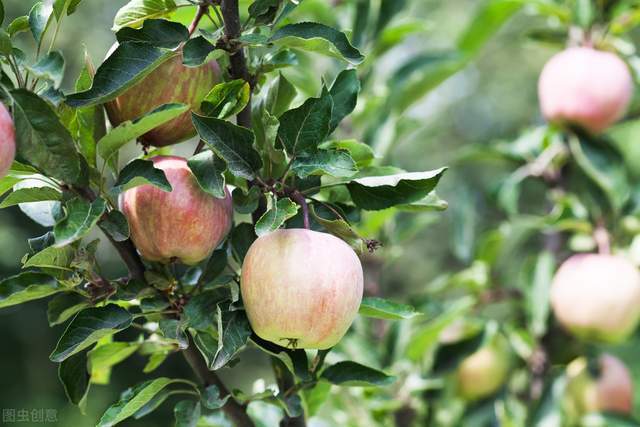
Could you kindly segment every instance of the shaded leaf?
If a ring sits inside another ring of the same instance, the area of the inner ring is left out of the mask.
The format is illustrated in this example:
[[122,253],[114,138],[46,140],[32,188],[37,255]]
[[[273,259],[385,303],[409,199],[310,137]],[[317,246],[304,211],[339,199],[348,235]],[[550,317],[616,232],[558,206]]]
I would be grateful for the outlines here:
[[120,173],[114,185],[114,191],[121,192],[140,185],[150,184],[168,192],[172,191],[172,187],[167,179],[163,170],[156,168],[151,160],[135,159],[125,166]]
[[322,372],[321,377],[333,384],[344,386],[353,386],[358,387],[365,386],[385,386],[390,384],[395,381],[395,377],[386,374],[382,372],[351,361],[343,361],[328,367]]
[[0,281],[0,308],[2,308],[46,297],[60,291],[61,289],[56,280],[52,277],[45,274],[32,272],[24,272]]
[[226,170],[226,165],[224,161],[218,157],[210,150],[206,150],[191,157],[187,162],[189,167],[193,173],[201,189],[214,197],[223,199],[226,196],[224,171]]
[[54,230],[56,241],[56,246],[59,247],[67,245],[84,237],[97,223],[106,210],[106,203],[104,199],[99,198],[91,203],[83,199],[75,198],[65,203],[66,217],[55,225]]
[[257,236],[259,237],[279,229],[287,220],[295,216],[298,212],[299,206],[290,199],[288,198],[281,198],[274,203],[269,210],[262,215],[255,225],[255,231]]
[[319,145],[329,134],[333,105],[332,97],[326,92],[319,98],[309,98],[304,104],[297,108],[286,112],[279,118],[280,124],[278,130],[277,137],[280,145],[293,157],[305,153],[312,153],[317,151]]
[[80,352],[68,358],[60,363],[58,371],[58,376],[64,388],[66,395],[71,403],[80,407],[83,413],[86,406],[86,400],[90,384],[90,375],[87,368],[87,352]]
[[173,49],[182,43],[188,40],[189,36],[188,29],[183,25],[179,23],[165,20],[155,19],[149,19],[143,22],[142,28],[138,29],[127,27],[122,29],[117,32],[116,37],[119,43],[130,42],[137,42],[146,43],[158,47]]

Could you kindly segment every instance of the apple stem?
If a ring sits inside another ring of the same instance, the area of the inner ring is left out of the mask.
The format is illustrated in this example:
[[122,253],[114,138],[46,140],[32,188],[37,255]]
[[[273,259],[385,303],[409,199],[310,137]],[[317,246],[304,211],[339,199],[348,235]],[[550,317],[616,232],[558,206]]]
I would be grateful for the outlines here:
[[206,14],[208,10],[209,4],[208,2],[204,2],[199,5],[195,16],[188,29],[189,36],[192,36],[199,24],[199,23],[204,15]]
[[291,193],[291,198],[302,207],[303,214],[304,229],[310,229],[309,212],[308,205],[305,198],[303,194],[297,190],[296,190]]

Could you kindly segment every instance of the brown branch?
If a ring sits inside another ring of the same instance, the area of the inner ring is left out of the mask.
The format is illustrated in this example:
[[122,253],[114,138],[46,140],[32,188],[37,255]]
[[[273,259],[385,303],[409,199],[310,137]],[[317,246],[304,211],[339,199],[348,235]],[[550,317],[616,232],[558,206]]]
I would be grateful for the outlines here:
[[[189,335],[189,347],[181,352],[195,373],[196,373],[200,380],[205,386],[214,385],[218,388],[221,399],[231,394],[224,384],[214,372],[209,370],[206,363],[197,349],[192,338]],[[256,427],[253,421],[248,415],[244,406],[240,404],[231,396],[222,408],[225,413],[230,419],[235,427]]]
[[[232,43],[241,36],[241,25],[240,21],[238,0],[221,0],[220,9],[223,18],[225,37],[228,43]],[[240,47],[234,52],[230,54],[230,74],[233,79],[242,79],[252,85],[252,79],[247,67],[246,61],[243,49]],[[237,124],[247,128],[251,128],[252,121],[251,112],[251,99],[247,105],[237,116]]]
[[205,16],[208,10],[209,4],[208,2],[204,2],[199,5],[195,16],[188,29],[189,36],[193,35],[193,34],[197,28],[199,23],[203,16]]
[[302,208],[304,228],[306,229],[310,229],[309,210],[308,205],[305,199],[305,197],[300,191],[294,190],[291,194],[291,198]]

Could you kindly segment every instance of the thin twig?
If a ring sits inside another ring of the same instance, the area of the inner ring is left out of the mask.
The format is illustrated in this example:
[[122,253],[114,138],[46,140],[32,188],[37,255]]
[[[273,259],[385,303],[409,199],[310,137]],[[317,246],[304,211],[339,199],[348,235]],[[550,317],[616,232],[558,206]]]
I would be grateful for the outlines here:
[[307,203],[305,197],[300,191],[294,190],[291,194],[291,198],[297,203],[299,204],[302,209],[303,213],[303,220],[305,229],[310,229],[309,211]]

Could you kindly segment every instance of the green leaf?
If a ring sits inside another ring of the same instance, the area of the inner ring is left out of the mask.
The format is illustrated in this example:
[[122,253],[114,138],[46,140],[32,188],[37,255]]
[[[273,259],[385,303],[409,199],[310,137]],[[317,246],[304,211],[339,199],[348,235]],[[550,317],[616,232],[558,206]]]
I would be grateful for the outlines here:
[[249,7],[248,11],[250,16],[254,19],[256,23],[261,24],[268,24],[272,23],[281,7],[284,0],[255,0]]
[[219,409],[223,407],[232,395],[228,395],[222,398],[219,388],[215,385],[211,385],[205,388],[202,398],[202,402],[205,407],[212,410]]
[[54,88],[59,88],[64,76],[65,64],[64,58],[60,51],[52,51],[38,60],[35,64],[27,67],[27,69],[37,77],[45,79],[52,82]]
[[358,94],[360,90],[360,82],[358,79],[356,69],[343,70],[337,77],[330,90],[330,93],[333,100],[333,108],[331,117],[331,121],[329,133],[332,133],[338,127],[339,123],[353,111],[356,107]]
[[569,139],[570,151],[578,166],[590,180],[598,186],[605,194],[614,212],[619,212],[631,196],[631,188],[628,179],[627,173],[624,167],[624,159],[615,149],[608,145],[590,141],[578,139],[576,136]]
[[77,7],[82,0],[55,0],[53,4],[53,11],[57,21],[60,21],[64,14],[68,15],[72,15],[75,11]]
[[396,205],[395,208],[398,210],[408,212],[418,212],[441,211],[448,209],[448,202],[440,198],[434,190],[426,196],[418,201],[407,204]]
[[46,297],[60,291],[61,289],[56,280],[52,277],[46,274],[31,272],[24,272],[0,281],[0,308],[2,308]]
[[248,83],[242,80],[234,80],[221,83],[213,87],[203,100],[200,108],[204,116],[215,117],[221,119],[225,119],[237,114],[243,110],[247,105],[250,97],[250,87]]
[[89,308],[78,313],[69,324],[58,342],[55,349],[50,356],[50,360],[56,362],[60,362],[90,346],[102,338],[113,334],[130,326],[133,319],[130,313],[126,310],[114,304],[110,304],[102,307]]
[[5,17],[5,11],[4,6],[1,0],[0,3],[0,24],[1,26],[3,22]]
[[172,379],[161,377],[155,379],[146,381],[127,390],[123,393],[119,401],[111,406],[103,415],[97,425],[97,427],[111,427],[132,416],[159,393],[168,386],[174,383],[185,382],[184,380]]
[[332,97],[328,92],[324,92],[320,98],[310,98],[304,104],[297,108],[286,112],[280,117],[280,125],[278,129],[277,138],[280,144],[287,152],[290,156],[294,157],[300,154],[316,152],[320,143],[326,138],[329,133],[332,114],[333,104]]
[[55,247],[57,246],[50,246],[33,255],[23,264],[23,268],[34,267],[48,269],[54,269],[70,271],[71,269],[71,264],[76,254],[76,249],[71,246]]
[[188,67],[198,67],[216,58],[221,55],[223,51],[221,49],[216,52],[216,47],[201,35],[188,40],[183,49],[183,64]]
[[233,253],[241,264],[244,259],[246,253],[251,245],[257,237],[255,233],[255,229],[253,225],[248,223],[241,223],[232,229],[231,234],[231,241]]
[[90,385],[90,375],[87,368],[87,352],[80,352],[59,363],[58,376],[64,388],[66,395],[71,403],[80,407],[83,413],[86,406],[86,400]]
[[174,415],[176,420],[175,427],[196,427],[200,418],[201,412],[201,408],[200,403],[192,400],[184,400],[179,402],[178,402],[174,408]]
[[59,294],[48,302],[47,318],[50,326],[57,325],[63,323],[80,311],[90,306],[90,302],[80,294],[73,292]]
[[174,0],[131,0],[124,6],[118,10],[114,19],[112,30],[117,31],[124,27],[128,27],[137,28],[141,26],[145,20],[149,19],[165,17],[176,10],[177,6]]
[[205,330],[212,326],[215,326],[216,319],[217,305],[224,301],[231,300],[231,295],[227,288],[223,287],[217,287],[213,289],[205,291],[191,298],[184,308],[184,320],[188,326],[197,330]]
[[455,321],[465,315],[473,306],[475,302],[472,297],[465,297],[455,301],[440,314],[418,330],[411,338],[411,340],[406,349],[406,354],[409,359],[415,361],[421,360],[427,351],[437,344],[440,333]]
[[354,47],[349,42],[345,34],[335,29],[319,23],[307,22],[287,25],[277,30],[270,40],[278,46],[283,46],[291,48],[297,48],[309,51],[315,52],[345,60],[353,64],[359,64],[364,60],[364,56]]
[[211,117],[205,117],[192,113],[192,119],[195,127],[202,140],[221,158],[225,161],[230,172],[235,176],[250,180],[253,179],[262,166],[260,155],[253,147],[255,136],[252,131],[243,127],[232,124],[226,121]]
[[593,4],[592,4],[591,0],[577,0],[573,2],[573,9],[574,21],[583,29],[588,31],[593,23],[596,16],[596,11]]
[[114,241],[119,242],[126,241],[130,235],[130,229],[126,218],[123,213],[117,210],[113,210],[104,215],[99,224],[100,228],[110,236]]
[[91,382],[95,384],[109,384],[111,371],[112,367],[123,361],[137,351],[140,346],[140,343],[118,342],[110,342],[94,347],[88,354],[88,364],[91,374]]
[[507,20],[523,7],[525,2],[518,0],[484,0],[473,18],[472,17],[471,23],[461,35],[458,40],[458,48],[464,55],[471,56],[477,54],[480,49],[501,27]]
[[179,116],[188,110],[190,106],[183,104],[176,103],[174,104],[164,104],[140,117],[132,121],[126,121],[112,129],[103,137],[97,142],[97,150],[99,155],[110,163],[111,167],[115,170],[118,151],[128,142],[136,139],[151,130]]
[[397,205],[404,205],[419,201],[430,193],[436,186],[446,168],[443,168],[426,172],[403,173],[384,176],[373,176],[355,179],[348,183],[347,187],[354,203],[361,208],[367,210],[376,210],[385,209]]
[[83,199],[75,198],[65,203],[66,213],[66,217],[55,225],[54,232],[56,239],[56,246],[59,247],[67,245],[84,237],[97,223],[106,210],[106,203],[104,199],[99,198],[91,203]]
[[396,303],[382,298],[374,297],[365,297],[362,301],[359,310],[359,314],[367,317],[391,320],[396,320],[409,319],[422,314],[416,311],[412,306]]
[[244,311],[222,311],[219,305],[217,311],[218,335],[218,349],[212,362],[209,368],[212,370],[217,370],[223,367],[233,359],[233,358],[248,341],[251,334],[251,328]]
[[29,25],[33,36],[37,44],[41,44],[41,38],[49,24],[52,10],[47,7],[43,1],[38,1],[32,8],[29,13]]
[[299,177],[303,179],[311,175],[321,175],[325,174],[337,177],[347,177],[352,176],[358,171],[355,163],[348,152],[333,150],[322,150],[315,153],[301,155],[295,158],[290,169]]
[[246,194],[241,188],[235,188],[232,193],[233,204],[234,208],[238,213],[245,214],[250,214],[254,212],[258,207],[259,201],[262,195],[262,191],[256,186],[251,186]]
[[8,56],[12,54],[13,50],[13,48],[11,40],[9,33],[8,33],[2,29],[0,29],[0,54],[6,56]]
[[72,138],[68,131],[62,124],[56,114],[46,102],[36,95],[24,89],[16,89],[10,93],[14,101],[14,117],[16,130],[17,152],[18,156],[26,160],[49,176],[60,179],[69,184],[82,183],[80,160]]
[[531,317],[530,324],[530,331],[537,337],[543,336],[546,332],[550,306],[549,303],[550,288],[556,266],[553,254],[548,251],[544,251],[538,254],[534,270],[529,293],[527,300],[528,300],[529,312]]
[[128,42],[119,45],[116,49],[102,64],[96,72],[91,89],[70,95],[66,99],[67,104],[72,107],[90,106],[104,103],[115,98],[140,81],[164,62],[177,54],[170,50],[156,47],[146,43]]
[[311,212],[317,222],[321,225],[330,233],[338,237],[346,242],[355,249],[358,253],[364,253],[366,249],[366,240],[359,235],[351,226],[347,221],[341,218],[338,218],[330,220],[322,217],[317,213],[314,204],[311,207]]
[[385,386],[395,382],[395,377],[386,374],[382,372],[351,361],[343,361],[328,367],[321,373],[321,378],[326,380],[333,384],[343,386],[365,387],[372,386]]
[[150,184],[155,186],[164,191],[171,192],[173,188],[166,177],[165,173],[161,169],[155,168],[154,164],[151,160],[135,159],[126,165],[120,173],[114,187],[114,191],[119,192],[125,191],[134,187],[141,185]]
[[20,16],[16,18],[7,26],[7,31],[11,38],[18,34],[29,30],[29,16]]
[[116,36],[119,43],[132,42],[137,42],[146,43],[158,47],[173,49],[189,39],[188,29],[183,25],[179,23],[165,20],[151,19],[145,21],[141,29],[125,28],[118,31]]
[[206,150],[191,157],[188,161],[188,165],[202,190],[217,198],[225,198],[226,194],[225,189],[225,181],[224,172],[226,169],[226,165],[224,161],[218,157],[210,150]]
[[280,72],[278,78],[273,81],[269,88],[265,103],[265,107],[271,115],[278,117],[288,110],[290,106],[297,94],[296,89]]
[[37,202],[41,201],[58,200],[56,201],[62,200],[62,193],[58,190],[52,187],[46,186],[34,187],[17,189],[8,195],[0,204],[0,209],[16,205],[22,203]]
[[320,149],[335,149],[347,151],[355,162],[357,167],[360,168],[368,166],[372,163],[375,158],[375,154],[371,146],[355,140],[338,140],[336,141],[328,141],[320,145]]
[[176,319],[166,319],[164,318],[159,321],[159,329],[166,340],[177,344],[179,349],[186,349],[189,344],[185,332],[186,324]]
[[282,198],[273,204],[269,210],[262,215],[255,225],[255,231],[257,236],[259,237],[279,229],[287,220],[295,216],[298,212],[299,206],[290,199],[288,198]]

